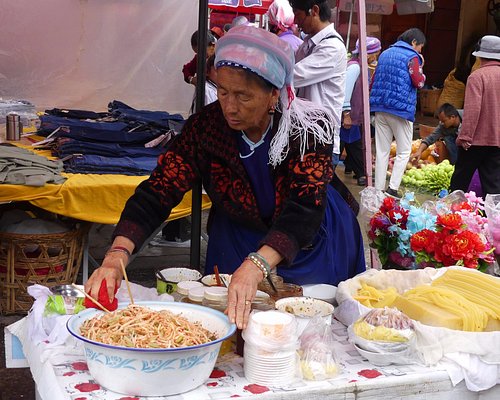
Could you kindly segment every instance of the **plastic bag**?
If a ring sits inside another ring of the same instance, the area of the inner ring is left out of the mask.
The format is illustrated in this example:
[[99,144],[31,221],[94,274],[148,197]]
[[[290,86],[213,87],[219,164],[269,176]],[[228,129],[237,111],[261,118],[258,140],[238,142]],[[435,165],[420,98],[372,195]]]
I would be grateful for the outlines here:
[[56,314],[59,315],[71,315],[76,314],[85,309],[84,304],[83,306],[84,298],[82,297],[71,297],[59,295],[50,295],[47,299],[45,306],[44,313],[44,317]]
[[242,331],[242,336],[245,341],[245,347],[249,345],[259,349],[261,352],[270,353],[287,353],[291,351],[296,351],[299,345],[297,330],[297,323],[296,319],[292,314],[288,314],[280,311],[272,310],[268,311],[253,311],[250,315],[248,326]]
[[494,254],[500,255],[500,194],[487,194],[485,200],[485,211],[488,219],[488,223],[489,233],[491,237],[492,242],[496,249]]
[[335,350],[335,339],[330,326],[323,318],[316,315],[308,324],[300,337],[300,348],[299,352],[302,377],[307,380],[319,381],[332,378],[339,374],[341,368]]
[[415,335],[413,321],[400,311],[394,308],[385,307],[383,308],[376,308],[371,310],[348,328],[348,333],[350,341],[357,346],[365,350],[377,353],[399,353],[407,350]]
[[360,221],[360,225],[366,229],[368,229],[370,219],[379,211],[381,205],[383,200],[387,195],[383,192],[374,188],[374,187],[369,186],[360,191],[360,211],[358,217]]

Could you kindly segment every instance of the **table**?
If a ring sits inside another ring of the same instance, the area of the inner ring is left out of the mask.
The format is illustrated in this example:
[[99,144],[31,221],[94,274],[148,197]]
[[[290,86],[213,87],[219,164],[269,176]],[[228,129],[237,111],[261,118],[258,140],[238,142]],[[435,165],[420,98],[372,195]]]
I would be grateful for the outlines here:
[[336,341],[336,348],[344,372],[333,379],[318,382],[298,380],[286,387],[266,387],[253,384],[245,379],[242,358],[232,353],[219,357],[215,368],[207,382],[196,389],[183,394],[167,397],[129,397],[111,392],[98,385],[89,374],[82,347],[75,344],[74,339],[70,338],[63,346],[52,347],[46,343],[36,344],[31,341],[26,334],[28,326],[27,317],[6,328],[13,334],[19,337],[37,387],[39,400],[102,400],[141,400],[195,400],[228,399],[236,397],[264,400],[292,400],[296,399],[321,400],[346,400],[350,399],[367,400],[392,399],[425,400],[483,400],[500,398],[500,384],[484,392],[472,392],[467,390],[464,383],[453,386],[446,371],[417,365],[410,365],[377,367],[362,358],[347,340],[346,327],[334,319],[332,326]]
[[[62,173],[67,179],[62,185],[50,184],[39,187],[5,184],[0,184],[0,203],[5,202],[27,201],[33,205],[50,212],[88,222],[102,224],[117,224],[126,202],[134,192],[136,188],[148,176],[136,176],[101,174],[72,174]],[[168,221],[185,217],[191,215],[191,192],[187,192],[180,203],[172,211]],[[83,277],[85,282],[88,275],[88,264],[89,260],[88,245],[84,249],[83,264]],[[202,209],[210,209],[211,203],[207,195],[202,196]],[[22,142],[14,142],[20,147],[33,150],[29,141],[24,138]],[[51,158],[50,151],[33,151],[37,154]]]
[[[67,179],[62,185],[47,184],[42,187],[4,184],[0,185],[0,202],[27,201],[35,206],[54,213],[84,221],[103,224],[116,224],[128,198],[134,193],[135,189],[148,176],[136,176],[101,174],[72,174],[62,173]],[[180,204],[172,210],[169,220],[173,220],[191,215],[191,192],[187,192]],[[211,205],[208,196],[203,195],[202,208],[207,210]],[[27,141],[15,142],[16,145],[33,150]],[[35,153],[50,158],[50,151],[36,151]]]

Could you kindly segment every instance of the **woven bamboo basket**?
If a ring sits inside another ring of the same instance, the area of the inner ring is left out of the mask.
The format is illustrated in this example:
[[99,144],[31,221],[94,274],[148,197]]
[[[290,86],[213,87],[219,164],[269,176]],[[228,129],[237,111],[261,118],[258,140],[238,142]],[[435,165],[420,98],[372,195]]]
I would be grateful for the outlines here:
[[69,231],[63,233],[49,234],[28,234],[0,233],[0,314],[27,313],[35,300],[27,293],[27,287],[33,284],[40,284],[48,287],[75,282],[82,259],[85,237],[89,229],[90,224],[80,223]]

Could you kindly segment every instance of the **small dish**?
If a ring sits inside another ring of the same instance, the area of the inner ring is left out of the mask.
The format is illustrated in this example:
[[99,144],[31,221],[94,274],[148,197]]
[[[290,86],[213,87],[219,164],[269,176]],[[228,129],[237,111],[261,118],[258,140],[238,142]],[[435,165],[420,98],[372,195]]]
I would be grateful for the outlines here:
[[[167,293],[170,294],[177,291],[177,284],[182,281],[198,281],[202,276],[200,272],[196,270],[188,268],[173,267],[167,268],[161,270],[157,276],[157,290],[159,294]],[[158,275],[163,278],[166,280],[159,279]]]
[[[217,286],[217,282],[216,279],[215,274],[210,274],[205,276],[204,275],[201,281],[205,286]],[[229,286],[229,284],[231,280],[231,274],[219,274],[222,280],[223,279]],[[221,282],[223,286],[224,286],[222,282]]]
[[371,364],[378,366],[387,366],[393,364],[404,364],[411,363],[411,361],[407,360],[408,350],[400,351],[402,352],[379,353],[370,351],[363,349],[357,345],[353,344],[356,349],[360,355],[367,359]]
[[325,320],[325,322],[329,324],[331,323],[331,319],[334,309],[333,305],[325,301],[309,297],[288,297],[277,300],[275,305],[277,310],[294,315],[297,321],[297,329],[299,336],[305,329],[307,325],[313,317],[318,316]]
[[311,297],[325,301],[333,305],[337,305],[336,299],[336,295],[337,287],[332,285],[326,284],[308,284],[308,285],[302,285],[304,297],[305,296]]

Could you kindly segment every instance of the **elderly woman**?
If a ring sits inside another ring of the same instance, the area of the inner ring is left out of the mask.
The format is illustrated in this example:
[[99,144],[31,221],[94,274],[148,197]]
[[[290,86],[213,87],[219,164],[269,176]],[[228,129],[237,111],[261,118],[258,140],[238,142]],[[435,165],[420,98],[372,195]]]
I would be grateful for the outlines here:
[[205,272],[210,273],[216,263],[220,272],[233,273],[229,291],[227,314],[239,328],[245,328],[258,285],[274,268],[286,281],[299,284],[318,283],[336,284],[365,270],[363,245],[359,226],[353,212],[329,183],[333,175],[332,158],[332,118],[322,107],[294,97],[292,84],[294,57],[290,46],[273,34],[258,28],[242,26],[233,28],[217,43],[215,62],[218,74],[218,101],[207,106],[189,118],[183,129],[166,153],[159,157],[158,165],[149,178],[139,185],[135,193],[128,201],[114,232],[114,241],[100,268],[93,273],[85,287],[93,296],[97,295],[102,280],[106,279],[110,297],[122,278],[120,259],[123,263],[168,216],[173,208],[199,177],[213,204],[208,228],[209,238]]

